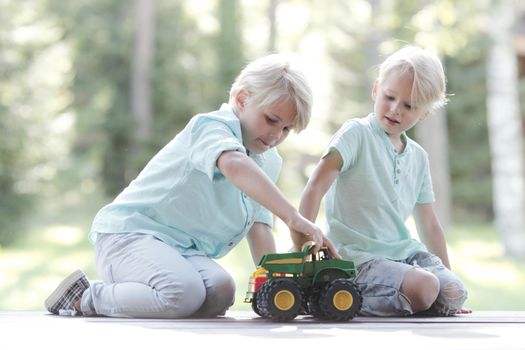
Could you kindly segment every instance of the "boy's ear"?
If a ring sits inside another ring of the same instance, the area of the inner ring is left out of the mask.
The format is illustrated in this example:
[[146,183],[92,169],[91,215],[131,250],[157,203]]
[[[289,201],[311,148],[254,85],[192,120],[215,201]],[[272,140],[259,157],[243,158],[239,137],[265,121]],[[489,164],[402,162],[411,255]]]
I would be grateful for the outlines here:
[[377,95],[378,83],[379,85],[377,78],[374,82],[374,84],[372,90],[371,96],[374,101],[375,101],[375,99]]
[[244,108],[248,95],[247,91],[243,89],[241,89],[237,94],[235,98],[235,103],[238,111],[242,111]]

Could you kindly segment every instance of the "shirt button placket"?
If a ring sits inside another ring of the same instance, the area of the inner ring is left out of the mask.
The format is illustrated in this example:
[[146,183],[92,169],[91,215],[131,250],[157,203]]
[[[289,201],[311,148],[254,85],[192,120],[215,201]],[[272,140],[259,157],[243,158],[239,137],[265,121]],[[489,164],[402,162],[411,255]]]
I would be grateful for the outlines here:
[[394,184],[397,185],[399,184],[399,176],[401,172],[400,168],[400,162],[399,157],[396,153],[395,159],[395,163],[394,178]]

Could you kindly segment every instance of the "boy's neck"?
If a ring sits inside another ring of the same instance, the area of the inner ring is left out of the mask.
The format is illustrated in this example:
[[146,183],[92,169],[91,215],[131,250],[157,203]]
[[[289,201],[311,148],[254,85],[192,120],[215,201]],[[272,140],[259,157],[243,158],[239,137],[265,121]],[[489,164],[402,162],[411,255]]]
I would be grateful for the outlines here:
[[403,152],[406,146],[406,136],[403,134],[397,135],[395,136],[387,134],[397,153],[399,154]]

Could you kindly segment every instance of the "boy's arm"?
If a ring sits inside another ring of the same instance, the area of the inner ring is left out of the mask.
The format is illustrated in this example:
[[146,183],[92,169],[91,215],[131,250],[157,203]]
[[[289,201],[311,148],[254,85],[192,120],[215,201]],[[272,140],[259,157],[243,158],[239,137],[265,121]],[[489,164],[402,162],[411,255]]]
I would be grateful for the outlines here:
[[276,253],[276,247],[274,238],[270,227],[263,223],[255,222],[247,234],[247,239],[251,254],[255,265],[257,265],[265,254],[272,253]]
[[[313,222],[316,220],[320,207],[321,201],[324,196],[338,175],[343,164],[342,158],[339,152],[333,149],[331,152],[320,160],[313,173],[309,179],[302,195],[299,211],[304,217]],[[292,232],[292,238],[295,250],[300,250],[305,241],[305,237],[294,232]]]
[[432,203],[427,203],[423,204],[417,204],[415,211],[415,218],[417,230],[421,240],[426,245],[430,252],[438,256],[446,267],[450,269],[450,265],[445,237],[443,229],[435,213]]
[[[434,211],[432,203],[420,204],[416,205],[415,216],[418,233],[421,239],[431,252],[439,257],[445,266],[450,270],[451,268],[449,260],[444,232]],[[468,314],[473,313],[471,309],[462,308],[456,313],[461,314]]]
[[226,151],[221,154],[217,161],[217,166],[225,177],[243,192],[250,197],[269,210],[282,220],[290,229],[308,237],[308,240],[314,240],[316,244],[316,252],[322,245],[326,245],[330,251],[335,250],[332,244],[325,237],[320,229],[311,222],[305,219],[285,197],[271,180],[253,160],[243,153],[236,151]]

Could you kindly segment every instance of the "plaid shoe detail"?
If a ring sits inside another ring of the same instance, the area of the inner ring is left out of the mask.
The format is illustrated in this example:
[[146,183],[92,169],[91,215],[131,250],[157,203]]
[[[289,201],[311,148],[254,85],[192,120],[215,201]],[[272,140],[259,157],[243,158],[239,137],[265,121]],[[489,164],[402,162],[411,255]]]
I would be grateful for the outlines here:
[[90,285],[86,276],[83,271],[79,270],[78,269],[64,279],[46,300],[45,303],[46,309],[51,313],[59,315],[75,316],[80,313],[74,307],[75,301],[81,299],[84,291],[89,288]]

